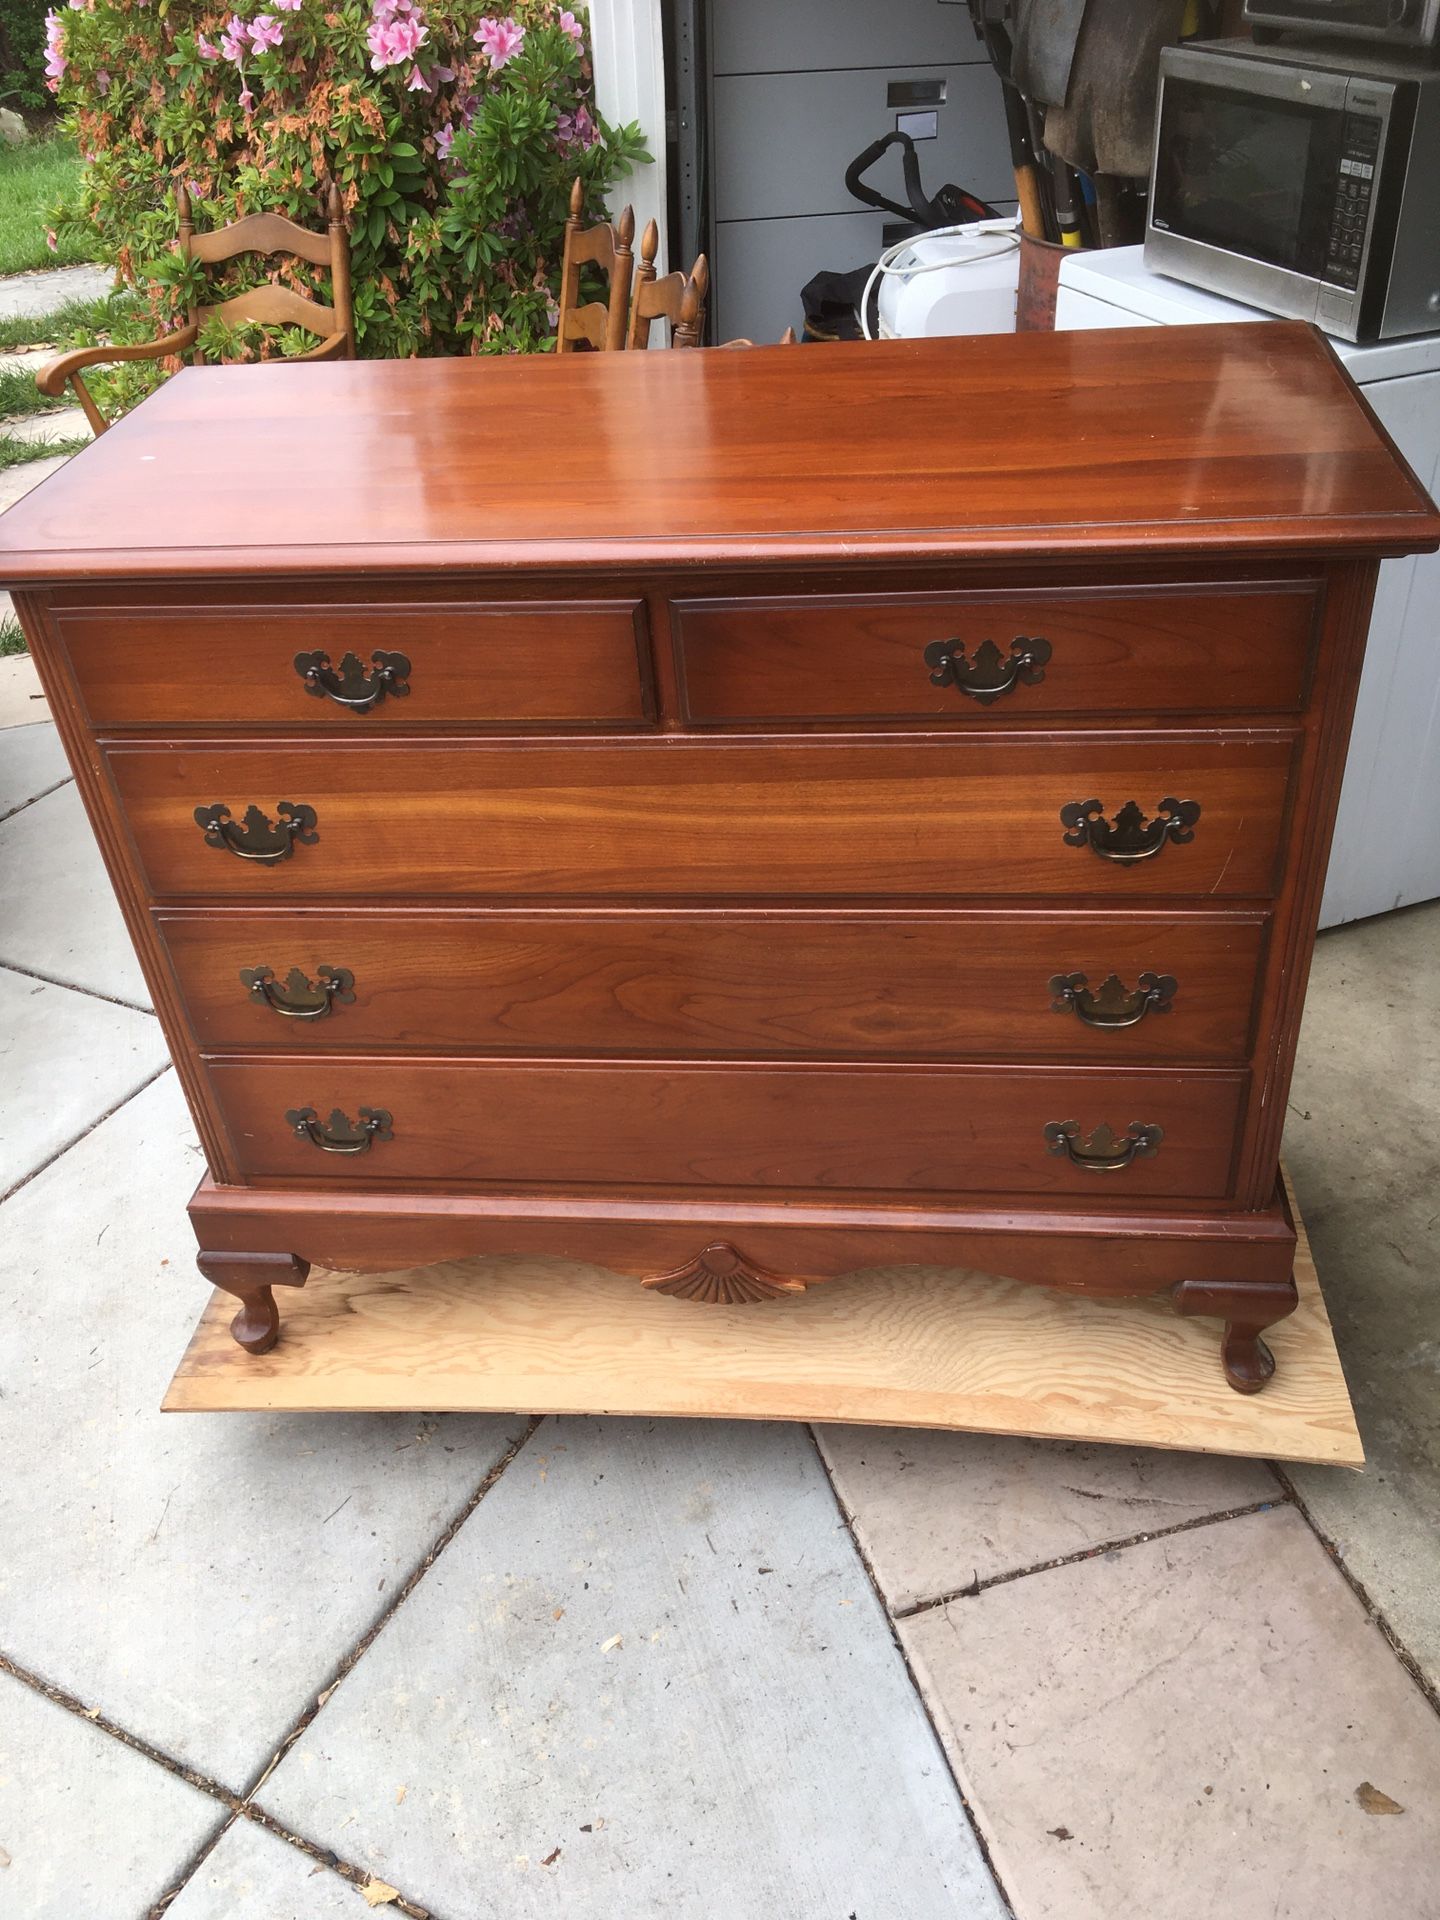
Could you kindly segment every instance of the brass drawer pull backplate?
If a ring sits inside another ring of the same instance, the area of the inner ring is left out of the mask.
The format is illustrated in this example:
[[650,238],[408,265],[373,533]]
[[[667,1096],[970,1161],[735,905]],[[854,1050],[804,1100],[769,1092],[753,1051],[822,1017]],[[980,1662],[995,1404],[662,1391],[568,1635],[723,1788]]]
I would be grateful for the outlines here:
[[1155,1156],[1164,1137],[1163,1129],[1156,1125],[1132,1122],[1124,1137],[1117,1136],[1107,1124],[1098,1125],[1087,1141],[1082,1141],[1079,1122],[1070,1121],[1049,1123],[1042,1129],[1048,1152],[1068,1158],[1073,1165],[1092,1171],[1118,1171],[1128,1166],[1137,1158]]
[[1044,668],[1051,658],[1052,645],[1044,638],[1019,636],[1011,642],[1009,657],[1003,656],[994,641],[986,639],[975,648],[973,660],[967,660],[964,643],[956,639],[940,640],[927,644],[922,658],[931,670],[931,683],[940,687],[951,686],[983,705],[989,705],[1021,684],[1031,685],[1044,681]]
[[1064,836],[1065,844],[1090,847],[1099,857],[1126,865],[1156,857],[1170,840],[1180,845],[1194,839],[1193,828],[1202,810],[1197,802],[1166,797],[1159,802],[1154,819],[1148,819],[1135,801],[1127,801],[1120,809],[1113,823],[1105,818],[1103,803],[1098,799],[1070,803],[1060,809],[1060,820],[1069,830]]
[[302,968],[291,968],[282,987],[278,984],[273,970],[265,966],[240,969],[239,977],[252,999],[285,1018],[311,1020],[326,1017],[335,1003],[348,1004],[354,1002],[353,975],[348,969],[321,965],[318,969],[318,979],[313,982]]
[[394,698],[409,695],[410,660],[402,653],[377,651],[370,657],[374,672],[370,674],[354,652],[345,652],[338,669],[332,668],[328,654],[322,651],[297,653],[293,664],[308,693],[316,697],[327,697],[336,704],[355,713],[367,713],[383,701],[387,693]]
[[1081,1023],[1093,1028],[1116,1030],[1138,1025],[1149,1013],[1169,1013],[1178,984],[1173,976],[1144,972],[1139,977],[1136,990],[1127,989],[1117,974],[1111,973],[1097,991],[1090,991],[1085,973],[1053,976],[1049,983],[1052,1010],[1062,1014],[1073,1011]]
[[354,1155],[368,1151],[373,1140],[392,1140],[392,1115],[387,1111],[360,1107],[358,1121],[353,1122],[339,1109],[333,1110],[327,1123],[321,1124],[315,1109],[308,1107],[286,1112],[286,1122],[298,1137],[309,1140],[322,1151],[335,1154]]
[[296,843],[313,844],[317,839],[315,810],[307,805],[282,801],[277,805],[278,823],[274,821],[256,804],[247,808],[242,825],[235,824],[228,806],[221,803],[195,808],[193,817],[202,830],[207,845],[232,852],[236,857],[264,864],[274,864],[291,857]]

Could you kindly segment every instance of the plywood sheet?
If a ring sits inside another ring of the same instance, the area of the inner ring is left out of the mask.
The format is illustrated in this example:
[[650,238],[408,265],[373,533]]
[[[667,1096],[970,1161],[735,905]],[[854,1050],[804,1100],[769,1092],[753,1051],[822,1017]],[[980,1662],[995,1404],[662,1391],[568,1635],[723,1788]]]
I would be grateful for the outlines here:
[[978,1273],[909,1268],[871,1269],[757,1306],[714,1307],[646,1292],[634,1280],[567,1262],[529,1258],[471,1260],[382,1275],[344,1275],[316,1269],[305,1289],[281,1291],[282,1339],[268,1356],[247,1356],[227,1333],[235,1301],[217,1292],[203,1315],[164,1401],[167,1410],[440,1410],[614,1413],[877,1423],[1132,1444],[1360,1466],[1364,1456],[1302,1223],[1296,1270],[1300,1307],[1269,1334],[1277,1375],[1258,1396],[1234,1394],[1220,1373],[1218,1321],[1175,1317],[1164,1297],[1106,1304]]

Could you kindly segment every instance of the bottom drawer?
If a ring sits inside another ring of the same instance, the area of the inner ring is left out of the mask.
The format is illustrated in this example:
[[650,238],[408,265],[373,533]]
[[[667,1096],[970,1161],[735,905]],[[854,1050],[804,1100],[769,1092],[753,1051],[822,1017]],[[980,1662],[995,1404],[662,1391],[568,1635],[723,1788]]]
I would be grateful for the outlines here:
[[[207,1069],[244,1178],[256,1181],[515,1187],[538,1186],[857,1192],[879,1195],[1010,1193],[1117,1202],[1179,1198],[1217,1200],[1228,1195],[1248,1076],[1241,1073],[1027,1069],[484,1061],[422,1062],[312,1056],[281,1062],[211,1059]],[[1071,1153],[1102,1152],[1098,1127],[1123,1137],[1136,1124],[1162,1132],[1124,1165],[1106,1170],[1076,1163]],[[354,1132],[363,1108],[389,1117],[379,1133]],[[1047,1138],[1047,1127],[1077,1122],[1079,1138]]]

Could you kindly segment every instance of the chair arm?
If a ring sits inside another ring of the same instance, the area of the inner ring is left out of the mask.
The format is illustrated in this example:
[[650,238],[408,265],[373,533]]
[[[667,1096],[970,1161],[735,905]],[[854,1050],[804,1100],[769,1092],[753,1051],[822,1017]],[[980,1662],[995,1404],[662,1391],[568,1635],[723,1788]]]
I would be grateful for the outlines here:
[[198,335],[198,326],[188,325],[173,333],[152,341],[128,345],[110,344],[76,350],[59,356],[36,375],[37,388],[49,397],[60,397],[67,381],[76,373],[88,366],[113,362],[157,359],[181,352],[194,345]]

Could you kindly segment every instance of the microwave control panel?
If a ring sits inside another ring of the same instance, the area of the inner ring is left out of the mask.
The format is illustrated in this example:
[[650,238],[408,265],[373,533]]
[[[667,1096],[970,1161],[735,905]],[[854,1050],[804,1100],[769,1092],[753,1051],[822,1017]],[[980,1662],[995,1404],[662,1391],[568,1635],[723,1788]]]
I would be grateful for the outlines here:
[[1329,233],[1323,279],[1330,284],[1356,290],[1366,240],[1380,152],[1383,123],[1379,117],[1351,112],[1344,115],[1337,195]]

